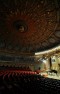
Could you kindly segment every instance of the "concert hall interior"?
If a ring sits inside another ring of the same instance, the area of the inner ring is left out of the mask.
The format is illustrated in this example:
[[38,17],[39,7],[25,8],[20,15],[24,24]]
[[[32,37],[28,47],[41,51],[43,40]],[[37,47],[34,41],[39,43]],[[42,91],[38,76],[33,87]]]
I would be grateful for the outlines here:
[[35,94],[33,93],[39,94],[37,93],[46,94],[50,93],[53,94],[59,94],[60,90],[60,0],[0,0],[0,94],[26,94],[30,93]]

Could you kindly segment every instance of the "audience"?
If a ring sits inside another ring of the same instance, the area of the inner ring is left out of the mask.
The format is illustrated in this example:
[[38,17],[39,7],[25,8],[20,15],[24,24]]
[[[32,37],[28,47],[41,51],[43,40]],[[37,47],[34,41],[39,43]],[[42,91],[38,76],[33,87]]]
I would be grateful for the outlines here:
[[48,93],[53,94],[59,94],[60,90],[60,80],[57,80],[55,79],[42,77],[41,75],[37,75],[37,73],[36,72],[28,71],[22,71],[15,69],[14,71],[13,69],[9,70],[5,69],[7,70],[0,70],[0,94],[29,94],[27,93],[35,94],[33,93],[39,94],[37,93],[44,94],[50,94]]

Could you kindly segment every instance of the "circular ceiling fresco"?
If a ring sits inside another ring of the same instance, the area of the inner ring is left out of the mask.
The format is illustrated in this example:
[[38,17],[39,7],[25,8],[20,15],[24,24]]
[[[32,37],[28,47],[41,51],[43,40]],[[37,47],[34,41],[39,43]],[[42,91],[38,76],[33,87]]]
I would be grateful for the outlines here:
[[60,4],[59,0],[0,0],[0,49],[6,50],[10,50],[24,52],[36,52],[46,50],[54,47],[60,44]]

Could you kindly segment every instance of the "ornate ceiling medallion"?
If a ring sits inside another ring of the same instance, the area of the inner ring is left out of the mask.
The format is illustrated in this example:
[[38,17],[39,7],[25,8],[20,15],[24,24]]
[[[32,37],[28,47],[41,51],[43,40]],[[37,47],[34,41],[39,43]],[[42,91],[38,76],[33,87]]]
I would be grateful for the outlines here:
[[28,31],[28,27],[25,21],[23,20],[17,20],[13,22],[13,25],[16,30],[17,31],[22,32],[20,33]]

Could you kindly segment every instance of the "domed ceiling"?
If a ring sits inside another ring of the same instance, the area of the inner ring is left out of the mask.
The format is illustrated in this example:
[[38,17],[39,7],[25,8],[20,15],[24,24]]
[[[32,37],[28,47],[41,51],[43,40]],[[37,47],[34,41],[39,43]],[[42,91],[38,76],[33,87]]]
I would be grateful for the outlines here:
[[2,50],[23,52],[28,52],[28,53],[32,52],[36,52],[46,50],[54,47],[60,44],[60,4],[59,0],[0,0],[0,49]]

